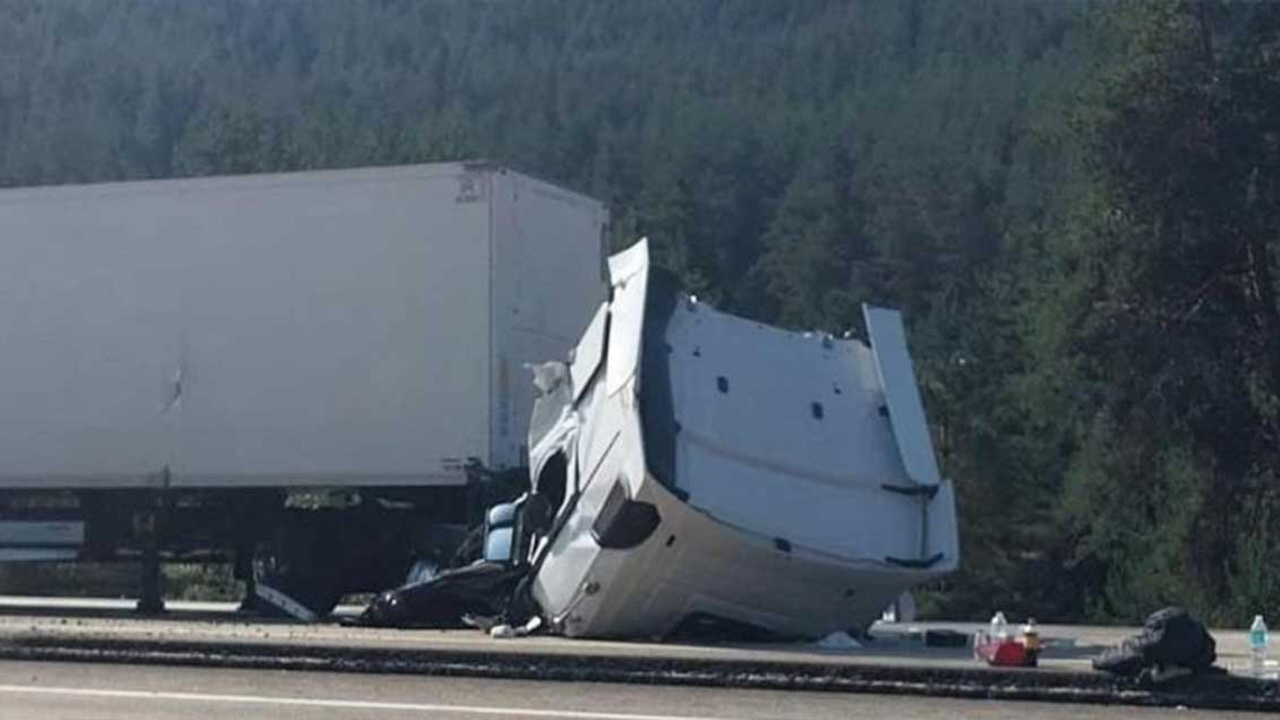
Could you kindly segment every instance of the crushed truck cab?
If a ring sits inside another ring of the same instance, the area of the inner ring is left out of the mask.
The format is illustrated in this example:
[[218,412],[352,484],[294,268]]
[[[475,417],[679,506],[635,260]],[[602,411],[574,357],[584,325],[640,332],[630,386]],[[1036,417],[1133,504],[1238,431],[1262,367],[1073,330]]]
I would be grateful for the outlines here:
[[791,332],[728,315],[682,293],[671,277],[650,265],[647,242],[643,241],[610,259],[611,298],[599,308],[568,361],[534,368],[539,394],[530,427],[532,494],[548,501],[551,516],[528,541],[528,590],[551,628],[570,636],[668,636],[690,623],[721,622],[786,637],[819,637],[836,630],[864,629],[907,588],[955,570],[960,559],[953,487],[940,478],[899,315],[893,310],[864,307],[869,341],[839,340],[820,334]]

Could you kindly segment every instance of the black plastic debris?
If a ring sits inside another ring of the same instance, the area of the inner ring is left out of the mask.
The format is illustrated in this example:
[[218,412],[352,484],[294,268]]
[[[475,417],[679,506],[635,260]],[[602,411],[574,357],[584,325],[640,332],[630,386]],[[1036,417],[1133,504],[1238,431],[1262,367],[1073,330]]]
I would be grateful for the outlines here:
[[466,627],[464,616],[498,616],[506,611],[506,602],[525,573],[527,568],[501,563],[482,561],[465,567],[447,570],[426,581],[413,583],[379,594],[360,617],[357,624],[376,627],[420,627],[449,628]]
[[[529,570],[528,564],[516,562],[520,554],[523,535],[520,526],[523,510],[534,509],[533,515],[545,514],[544,502],[533,502],[526,496],[514,502],[495,505],[486,512],[484,524],[471,533],[455,557],[455,566],[444,570],[430,563],[420,562],[413,565],[403,586],[379,593],[355,623],[363,626],[457,628],[475,624],[474,618],[493,618],[495,623],[508,613],[513,597]],[[480,556],[467,563],[472,553]]]
[[1178,677],[1223,671],[1213,666],[1216,659],[1216,643],[1203,624],[1182,608],[1168,607],[1151,614],[1147,619],[1141,632],[1123,641],[1119,646],[1108,649],[1093,660],[1093,668],[1124,677],[1137,677],[1157,682]]

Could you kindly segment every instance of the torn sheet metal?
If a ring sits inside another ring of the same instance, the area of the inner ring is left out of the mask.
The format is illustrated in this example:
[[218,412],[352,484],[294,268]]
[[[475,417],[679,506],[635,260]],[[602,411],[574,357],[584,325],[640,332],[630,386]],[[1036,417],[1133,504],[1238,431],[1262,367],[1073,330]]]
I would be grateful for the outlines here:
[[529,441],[534,494],[548,498],[551,520],[527,542],[528,588],[551,628],[572,636],[668,636],[707,618],[783,636],[817,638],[839,631],[865,628],[907,588],[955,570],[960,559],[952,485],[939,477],[898,312],[866,307],[871,343],[782,330],[722,313],[683,294],[668,275],[650,267],[647,243],[643,241],[610,260],[614,292],[590,325],[571,363],[538,367],[541,391]]

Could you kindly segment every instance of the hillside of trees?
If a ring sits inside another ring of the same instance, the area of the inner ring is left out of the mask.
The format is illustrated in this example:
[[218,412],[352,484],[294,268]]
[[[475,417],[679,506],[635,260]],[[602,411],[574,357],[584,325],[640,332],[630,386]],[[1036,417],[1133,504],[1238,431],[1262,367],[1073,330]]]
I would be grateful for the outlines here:
[[616,245],[648,234],[661,263],[681,274],[691,289],[732,312],[791,327],[857,333],[863,300],[903,308],[945,472],[959,487],[964,570],[928,592],[928,611],[950,617],[984,617],[994,606],[1047,619],[1133,622],[1164,603],[1183,603],[1213,622],[1239,624],[1256,612],[1280,611],[1280,4],[1224,1],[1111,3],[920,0],[538,0],[423,2],[412,0],[0,0],[0,185],[9,186],[486,158],[577,188],[610,203]]

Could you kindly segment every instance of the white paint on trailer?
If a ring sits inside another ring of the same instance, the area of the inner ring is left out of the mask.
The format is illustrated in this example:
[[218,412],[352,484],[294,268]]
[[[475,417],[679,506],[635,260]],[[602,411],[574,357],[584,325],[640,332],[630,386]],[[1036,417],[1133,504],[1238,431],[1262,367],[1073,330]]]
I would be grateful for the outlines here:
[[241,487],[287,487],[462,484],[464,463],[472,456],[494,469],[519,467],[531,401],[521,367],[565,352],[603,298],[603,206],[592,200],[490,164],[449,164],[0,190],[0,488]]

